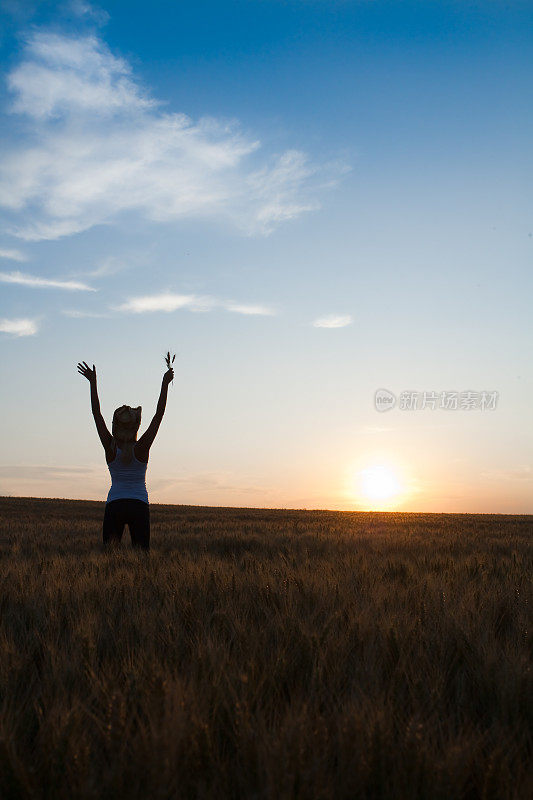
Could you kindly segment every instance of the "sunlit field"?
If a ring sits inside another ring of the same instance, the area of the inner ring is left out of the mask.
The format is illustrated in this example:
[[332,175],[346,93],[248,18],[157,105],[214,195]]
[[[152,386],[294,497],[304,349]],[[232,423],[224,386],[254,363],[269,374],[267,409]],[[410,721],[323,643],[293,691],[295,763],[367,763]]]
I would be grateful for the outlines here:
[[434,800],[530,798],[533,792],[532,757],[533,704],[532,643],[532,517],[227,509],[152,505],[151,554],[133,552],[127,530],[118,553],[101,552],[102,503],[4,498],[0,502],[2,571],[0,647],[0,797],[7,798],[265,798],[430,798]]

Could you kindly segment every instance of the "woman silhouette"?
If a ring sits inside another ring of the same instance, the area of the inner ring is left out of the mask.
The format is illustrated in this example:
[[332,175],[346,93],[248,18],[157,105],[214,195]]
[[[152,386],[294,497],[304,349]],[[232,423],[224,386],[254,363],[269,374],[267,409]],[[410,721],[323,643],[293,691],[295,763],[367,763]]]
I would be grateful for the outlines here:
[[149,551],[150,529],[149,504],[146,486],[146,472],[150,448],[155,438],[165,411],[168,386],[175,374],[171,366],[164,374],[156,412],[148,428],[137,442],[137,434],[141,420],[141,406],[134,408],[124,405],[114,411],[111,434],[108,430],[100,410],[95,366],[91,369],[86,362],[78,363],[78,372],[89,380],[90,386],[92,411],[98,433],[106,455],[106,460],[111,476],[112,484],[107,497],[103,523],[103,546],[120,543],[126,523],[129,529],[133,546]]

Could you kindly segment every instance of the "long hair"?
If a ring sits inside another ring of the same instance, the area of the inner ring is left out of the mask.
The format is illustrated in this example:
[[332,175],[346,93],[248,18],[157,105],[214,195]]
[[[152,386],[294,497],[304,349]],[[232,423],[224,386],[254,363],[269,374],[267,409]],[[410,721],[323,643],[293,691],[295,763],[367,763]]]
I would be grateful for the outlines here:
[[112,429],[112,435],[115,443],[118,447],[118,441],[122,443],[121,454],[121,461],[126,464],[131,463],[133,459],[133,450],[136,439],[136,435],[141,423],[141,406],[134,408],[125,405],[116,409],[113,416]]

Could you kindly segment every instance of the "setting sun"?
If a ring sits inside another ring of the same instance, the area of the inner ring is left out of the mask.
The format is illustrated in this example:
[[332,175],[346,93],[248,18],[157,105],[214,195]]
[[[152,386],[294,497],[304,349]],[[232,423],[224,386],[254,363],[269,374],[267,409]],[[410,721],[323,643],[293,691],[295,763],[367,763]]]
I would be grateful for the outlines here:
[[372,500],[387,500],[399,494],[400,488],[397,478],[390,468],[383,466],[376,466],[362,471],[361,476],[361,486],[364,496]]
[[350,493],[359,508],[367,510],[384,510],[396,508],[405,499],[407,492],[403,472],[398,466],[384,462],[367,463],[365,466],[361,465],[351,471],[350,486]]

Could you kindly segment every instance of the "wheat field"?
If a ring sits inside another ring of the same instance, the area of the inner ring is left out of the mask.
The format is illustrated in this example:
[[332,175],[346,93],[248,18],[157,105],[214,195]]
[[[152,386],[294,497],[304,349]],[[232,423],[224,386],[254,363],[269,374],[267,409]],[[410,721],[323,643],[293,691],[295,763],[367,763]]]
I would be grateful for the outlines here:
[[4,798],[94,799],[117,798],[252,798],[263,800],[298,798],[430,798],[436,800],[529,798],[533,796],[532,549],[533,517],[232,509],[152,505],[151,553],[133,552],[127,530],[119,551],[103,553],[100,542],[103,503],[2,497],[0,501],[1,603],[0,644],[0,796]]

